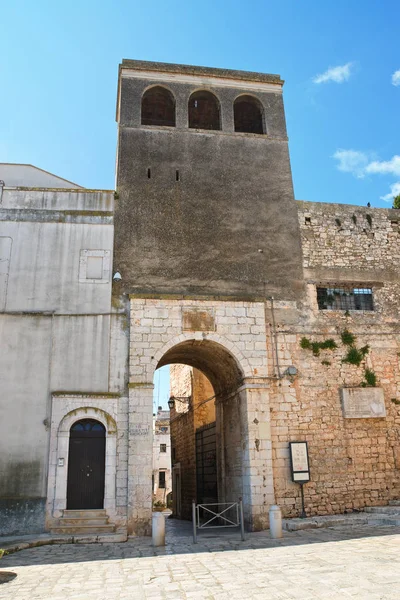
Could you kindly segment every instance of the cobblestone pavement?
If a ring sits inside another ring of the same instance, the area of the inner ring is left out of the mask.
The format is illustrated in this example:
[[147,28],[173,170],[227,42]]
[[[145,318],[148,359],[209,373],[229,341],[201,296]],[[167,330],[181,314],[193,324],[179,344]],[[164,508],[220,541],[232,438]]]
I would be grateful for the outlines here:
[[400,528],[388,527],[369,527],[322,529],[285,533],[283,540],[271,540],[268,533],[248,534],[244,543],[237,532],[226,533],[217,539],[202,531],[197,545],[191,544],[190,527],[173,522],[168,524],[169,530],[167,547],[160,549],[152,548],[150,539],[138,538],[119,544],[84,544],[43,546],[26,550],[4,557],[1,562],[1,571],[11,571],[17,574],[16,578],[0,586],[0,598],[10,600],[138,600],[146,599],[180,600],[199,599],[216,600],[333,599],[400,600]]

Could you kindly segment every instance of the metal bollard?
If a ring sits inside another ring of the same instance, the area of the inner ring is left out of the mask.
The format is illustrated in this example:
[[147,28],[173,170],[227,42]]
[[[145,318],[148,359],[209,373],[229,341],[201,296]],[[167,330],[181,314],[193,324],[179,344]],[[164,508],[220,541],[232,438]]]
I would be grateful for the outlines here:
[[244,520],[243,505],[242,498],[239,498],[239,514],[240,522],[241,536],[241,540],[244,541],[245,541],[244,525]]
[[165,520],[164,515],[160,512],[154,512],[152,516],[152,542],[153,546],[165,546]]
[[197,543],[197,531],[196,526],[197,528],[196,515],[196,504],[194,500],[192,502],[192,517],[193,537],[193,543]]
[[281,538],[283,534],[282,533],[282,516],[281,511],[278,505],[272,505],[269,511],[270,531],[271,537],[274,539]]

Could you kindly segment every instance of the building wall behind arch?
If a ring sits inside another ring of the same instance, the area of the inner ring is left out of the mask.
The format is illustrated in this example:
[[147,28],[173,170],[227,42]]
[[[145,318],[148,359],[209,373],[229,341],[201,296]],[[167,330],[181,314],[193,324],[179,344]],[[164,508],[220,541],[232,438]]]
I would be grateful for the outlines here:
[[175,408],[171,410],[171,434],[172,466],[179,464],[181,481],[181,517],[185,519],[191,519],[192,500],[197,498],[196,481],[196,442],[195,435],[197,429],[211,423],[215,422],[216,418],[214,391],[208,379],[199,371],[187,365],[177,364],[170,366],[170,390],[171,396],[190,397],[190,402],[175,401]]

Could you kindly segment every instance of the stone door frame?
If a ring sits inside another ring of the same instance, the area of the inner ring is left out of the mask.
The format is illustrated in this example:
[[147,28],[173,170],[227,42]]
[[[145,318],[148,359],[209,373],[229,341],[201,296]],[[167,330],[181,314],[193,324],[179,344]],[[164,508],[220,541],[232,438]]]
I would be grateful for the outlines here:
[[50,437],[48,487],[46,514],[46,525],[49,529],[63,513],[66,508],[67,500],[68,466],[70,429],[74,423],[80,420],[89,418],[99,421],[105,427],[106,433],[104,508],[112,519],[116,513],[116,478],[117,456],[117,419],[118,395],[61,394],[53,393],[52,398],[52,413]]

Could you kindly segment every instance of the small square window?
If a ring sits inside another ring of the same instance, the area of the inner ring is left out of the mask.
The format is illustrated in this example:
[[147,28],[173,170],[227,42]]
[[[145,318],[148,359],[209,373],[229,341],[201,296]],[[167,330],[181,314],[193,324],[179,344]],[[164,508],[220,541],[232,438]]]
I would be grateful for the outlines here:
[[165,444],[160,444],[160,452],[162,453],[166,453],[167,449],[167,445]]

